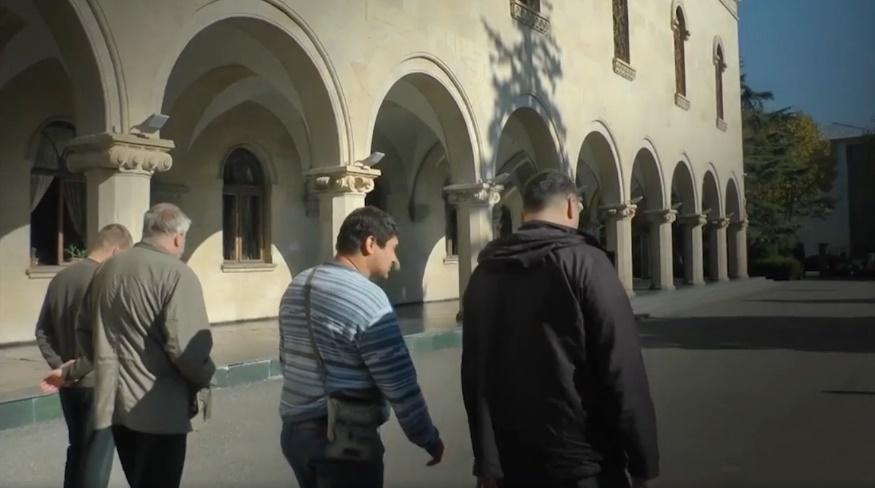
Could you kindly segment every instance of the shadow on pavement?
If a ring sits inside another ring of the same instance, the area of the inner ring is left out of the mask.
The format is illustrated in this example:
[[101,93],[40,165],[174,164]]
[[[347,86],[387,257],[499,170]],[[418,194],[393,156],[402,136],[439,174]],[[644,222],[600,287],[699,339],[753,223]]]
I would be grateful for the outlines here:
[[875,352],[875,317],[856,317],[850,318],[773,316],[767,317],[745,316],[724,317],[660,318],[642,320],[639,327],[643,347],[652,349],[673,348],[700,350],[758,350],[781,349],[808,352],[829,352],[868,353]]

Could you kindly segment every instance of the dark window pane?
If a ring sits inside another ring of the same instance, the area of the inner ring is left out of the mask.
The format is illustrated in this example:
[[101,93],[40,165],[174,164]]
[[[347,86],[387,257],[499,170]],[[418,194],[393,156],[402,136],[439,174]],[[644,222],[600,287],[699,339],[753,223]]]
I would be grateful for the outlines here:
[[264,181],[260,164],[255,156],[247,150],[237,148],[228,157],[224,166],[223,177],[226,184],[262,186]]
[[66,258],[82,257],[86,247],[85,240],[86,209],[85,194],[85,188],[86,186],[84,182],[66,180],[63,185],[63,196],[64,202],[63,215],[64,249]]
[[241,198],[241,209],[240,207],[241,219],[242,255],[240,260],[262,260],[260,239],[261,231],[260,227],[261,213],[261,198],[256,196],[247,196]]
[[60,182],[58,178],[54,179],[45,192],[39,202],[31,213],[31,250],[32,264],[41,265],[57,265],[58,261],[58,210],[60,187]]
[[225,194],[223,197],[223,255],[225,260],[230,261],[236,260],[236,252],[235,245],[237,232],[235,218],[235,204],[236,196]]

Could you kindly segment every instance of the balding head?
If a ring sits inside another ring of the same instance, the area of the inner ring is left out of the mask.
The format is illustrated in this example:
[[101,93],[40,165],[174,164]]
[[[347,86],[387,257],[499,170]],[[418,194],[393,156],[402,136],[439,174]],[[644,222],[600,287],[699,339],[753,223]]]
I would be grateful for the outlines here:
[[192,222],[178,206],[168,203],[160,203],[151,207],[144,215],[143,230],[143,241],[162,248],[171,254],[180,258],[184,252],[185,236]]

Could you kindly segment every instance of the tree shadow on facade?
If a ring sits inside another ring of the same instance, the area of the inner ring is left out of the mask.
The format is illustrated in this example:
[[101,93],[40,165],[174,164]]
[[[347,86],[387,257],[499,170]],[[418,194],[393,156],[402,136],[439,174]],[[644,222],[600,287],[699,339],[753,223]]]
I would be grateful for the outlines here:
[[[499,29],[491,26],[484,17],[482,24],[490,43],[490,53],[489,60],[492,73],[492,84],[495,95],[492,114],[488,127],[488,139],[494,142],[495,155],[498,155],[498,144],[508,117],[519,107],[518,101],[524,97],[533,97],[550,118],[546,122],[552,126],[560,143],[565,139],[567,129],[561,113],[554,100],[556,89],[564,74],[562,63],[562,52],[548,28],[544,33],[517,20],[512,20],[514,28],[519,33],[519,39],[512,41]],[[489,179],[503,162],[492,160],[482,166],[482,178]],[[548,12],[552,11],[550,2],[541,0],[541,12]],[[556,148],[561,154],[562,148]]]
[[711,317],[647,319],[640,322],[639,329],[643,347],[651,349],[676,348],[694,350],[786,350],[808,352],[875,353],[875,317],[804,317],[782,316],[733,316],[729,317]]

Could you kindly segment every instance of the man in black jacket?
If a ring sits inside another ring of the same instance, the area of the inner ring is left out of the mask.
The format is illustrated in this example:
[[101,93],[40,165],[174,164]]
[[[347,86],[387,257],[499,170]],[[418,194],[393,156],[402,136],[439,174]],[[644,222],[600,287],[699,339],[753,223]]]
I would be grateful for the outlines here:
[[626,488],[630,486],[641,487],[658,474],[656,422],[633,312],[611,262],[593,238],[577,230],[581,205],[573,180],[559,171],[544,171],[531,178],[524,189],[524,223],[516,234],[491,242],[479,256],[479,265],[469,281],[463,304],[463,335],[462,384],[475,458],[475,472],[481,486],[526,487]]

